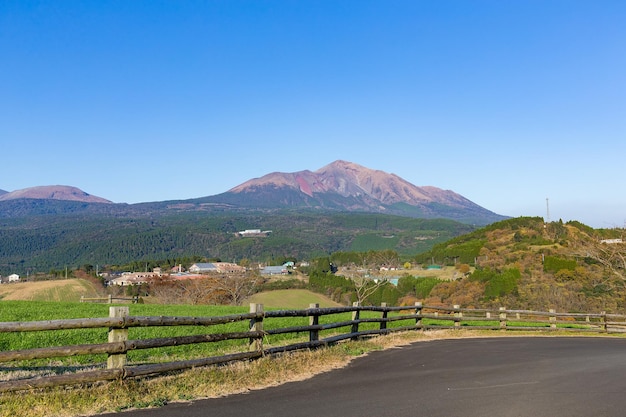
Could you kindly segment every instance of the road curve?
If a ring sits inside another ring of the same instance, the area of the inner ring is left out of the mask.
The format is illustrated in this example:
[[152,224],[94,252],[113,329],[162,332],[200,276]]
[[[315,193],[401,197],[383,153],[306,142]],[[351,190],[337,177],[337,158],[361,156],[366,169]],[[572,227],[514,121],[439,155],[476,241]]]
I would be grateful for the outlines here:
[[447,340],[415,343],[404,347],[376,352],[355,360],[345,368],[318,375],[308,380],[222,398],[168,405],[162,408],[139,410],[115,414],[121,417],[203,417],[209,416],[232,417],[250,416],[261,417],[308,417],[331,416],[354,417],[409,417],[424,416],[433,417],[540,416],[559,417],[594,416],[626,416],[626,340],[614,338],[548,337],[505,337]]

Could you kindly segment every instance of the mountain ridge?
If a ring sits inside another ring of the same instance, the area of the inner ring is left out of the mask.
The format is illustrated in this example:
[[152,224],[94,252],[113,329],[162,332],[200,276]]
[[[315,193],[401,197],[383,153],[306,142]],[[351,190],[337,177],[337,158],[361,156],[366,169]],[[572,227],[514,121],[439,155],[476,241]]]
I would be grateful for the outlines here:
[[445,190],[432,186],[418,187],[396,175],[364,167],[354,163],[341,160],[337,160],[315,171],[306,170],[290,173],[274,172],[247,181],[221,194],[200,199],[206,202],[228,204],[243,207],[259,207],[274,208],[281,206],[384,213],[414,217],[435,218],[440,217],[485,224],[507,218],[479,206],[468,199],[450,190]]
[[4,201],[22,199],[51,200],[72,201],[88,203],[104,203],[113,204],[109,200],[89,194],[76,187],[63,185],[55,185],[53,186],[38,186],[26,188],[10,192],[0,192],[0,201]]
[[84,212],[115,212],[121,215],[131,213],[139,214],[157,211],[271,210],[286,209],[344,212],[380,213],[416,218],[445,218],[469,224],[484,225],[508,218],[483,208],[457,193],[432,186],[415,186],[397,175],[364,167],[352,162],[337,160],[315,171],[306,170],[288,173],[274,172],[247,181],[221,194],[191,199],[138,203],[134,204],[114,203],[103,198],[91,195],[75,187],[67,186],[38,186],[6,193],[0,195],[0,217],[20,216],[32,213],[58,214]]

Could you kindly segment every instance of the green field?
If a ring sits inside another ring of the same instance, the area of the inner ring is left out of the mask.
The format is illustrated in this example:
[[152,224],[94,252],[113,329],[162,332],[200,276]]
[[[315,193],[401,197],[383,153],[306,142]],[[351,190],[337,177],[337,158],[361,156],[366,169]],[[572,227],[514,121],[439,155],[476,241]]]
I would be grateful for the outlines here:
[[[38,321],[64,319],[108,317],[110,305],[104,304],[15,301],[0,301],[0,322],[31,321]],[[107,342],[108,329],[104,328],[90,329],[5,333],[0,336],[0,351],[19,350],[45,347],[103,343]],[[247,338],[216,343],[207,343],[130,351],[128,356],[131,363],[169,361],[220,355],[236,351],[247,351],[249,342]],[[249,307],[219,306],[206,306],[133,304],[129,306],[131,316],[209,317],[248,313]],[[128,339],[133,340],[194,335],[249,331],[249,320],[244,320],[231,323],[209,326],[130,327]],[[288,317],[264,319],[264,330],[308,325],[308,317]],[[263,340],[267,347],[307,340],[308,332],[268,336]],[[106,361],[106,355],[88,355],[78,357],[58,358],[63,365],[74,364],[101,363]],[[349,320],[349,312],[336,315],[322,317],[320,321],[325,322]],[[23,366],[39,366],[46,365],[48,361],[41,360],[19,364]],[[306,302],[312,299],[303,297]]]
[[309,305],[315,303],[320,305],[320,307],[337,307],[341,305],[320,294],[312,292],[308,290],[298,289],[291,289],[289,290],[279,290],[263,292],[254,295],[247,301],[251,303],[263,304],[266,308],[297,309],[304,309],[309,307]]

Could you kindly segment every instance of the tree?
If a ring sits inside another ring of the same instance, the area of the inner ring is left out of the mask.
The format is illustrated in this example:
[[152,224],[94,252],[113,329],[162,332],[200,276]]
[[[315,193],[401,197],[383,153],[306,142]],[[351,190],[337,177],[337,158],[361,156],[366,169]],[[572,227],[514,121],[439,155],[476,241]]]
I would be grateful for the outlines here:
[[213,282],[214,290],[222,293],[224,298],[223,303],[227,303],[233,305],[239,305],[247,298],[256,292],[264,280],[260,276],[249,274],[238,274],[221,277],[217,277]]
[[[626,242],[622,239],[598,239],[597,237],[585,235],[580,244],[575,249],[575,255],[583,258],[588,263],[597,263],[603,266],[614,278],[618,278],[621,282],[626,282]],[[624,233],[624,230],[620,229],[618,232]]]
[[378,289],[387,284],[387,281],[382,279],[376,280],[358,274],[351,277],[355,287],[355,293],[357,302],[361,305],[366,301],[368,297],[375,293]]
[[368,260],[370,264],[376,264],[380,266],[392,267],[396,268],[400,263],[399,256],[397,252],[393,250],[383,250],[381,251],[372,251],[368,252]]

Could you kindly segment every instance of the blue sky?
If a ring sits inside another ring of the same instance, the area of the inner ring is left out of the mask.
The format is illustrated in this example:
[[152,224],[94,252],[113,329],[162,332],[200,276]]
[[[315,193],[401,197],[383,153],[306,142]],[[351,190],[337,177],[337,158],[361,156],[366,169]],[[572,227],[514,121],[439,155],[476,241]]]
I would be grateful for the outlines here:
[[9,191],[40,185],[71,185],[118,203],[193,198],[221,193],[247,180],[275,171],[315,170],[339,158],[398,175],[416,185],[450,189],[496,213],[512,216],[546,216],[546,198],[550,198],[550,219],[578,220],[594,227],[623,227],[626,221],[625,165],[626,137],[626,1],[529,0],[493,1],[432,0],[278,1],[249,0],[191,1],[52,1],[0,0],[0,145],[3,153],[0,188]]

